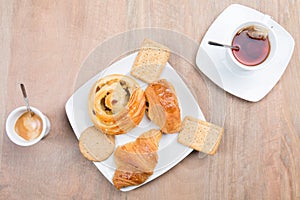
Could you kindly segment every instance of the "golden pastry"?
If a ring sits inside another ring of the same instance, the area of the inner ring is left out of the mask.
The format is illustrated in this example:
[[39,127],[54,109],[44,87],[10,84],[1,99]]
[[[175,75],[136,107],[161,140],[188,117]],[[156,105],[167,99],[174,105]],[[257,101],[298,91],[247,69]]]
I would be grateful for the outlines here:
[[153,129],[146,132],[141,135],[133,142],[131,142],[117,148],[114,154],[114,158],[117,168],[114,175],[113,179],[113,183],[116,188],[119,189],[124,187],[138,185],[146,181],[153,173],[153,171],[158,161],[158,156],[157,152],[160,139],[161,139],[162,135],[161,131]]
[[89,116],[95,127],[99,129],[105,133],[111,135],[116,135],[126,133],[138,125],[142,119],[144,115],[145,109],[145,97],[144,92],[139,86],[137,82],[131,78],[127,76],[117,74],[113,74],[102,78],[97,81],[92,88],[89,94],[88,105]]
[[164,79],[157,81],[149,84],[145,91],[147,102],[147,114],[150,119],[157,125],[161,128],[162,132],[167,133],[173,133],[178,132],[181,128],[181,122],[180,109],[178,104],[178,100],[176,95],[174,87],[169,82]]

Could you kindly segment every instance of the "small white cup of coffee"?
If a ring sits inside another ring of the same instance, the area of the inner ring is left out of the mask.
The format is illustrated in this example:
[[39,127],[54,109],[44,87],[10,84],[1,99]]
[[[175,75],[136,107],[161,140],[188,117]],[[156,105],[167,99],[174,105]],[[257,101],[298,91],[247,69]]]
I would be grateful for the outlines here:
[[[250,21],[242,24],[235,29],[232,33],[229,39],[228,43],[234,46],[238,46],[240,50],[227,49],[227,55],[229,62],[233,65],[238,69],[242,71],[254,71],[263,69],[269,67],[269,62],[273,59],[277,46],[277,41],[276,36],[273,30],[273,27],[264,22],[254,21]],[[265,30],[267,34],[266,38],[262,39],[254,39],[249,36],[249,29],[251,32],[251,28],[254,33],[253,29],[261,30]]]
[[21,116],[26,116],[24,115],[28,113],[26,106],[22,106],[17,108],[10,113],[6,121],[6,131],[7,135],[12,142],[20,146],[30,146],[36,144],[48,134],[50,130],[50,122],[48,118],[40,111],[34,107],[30,107],[32,112],[33,112],[31,117],[35,117],[40,121],[41,121],[39,131],[35,138],[29,139],[25,138],[22,134],[16,132],[20,132],[18,128],[16,127],[19,123],[18,122],[21,118]]

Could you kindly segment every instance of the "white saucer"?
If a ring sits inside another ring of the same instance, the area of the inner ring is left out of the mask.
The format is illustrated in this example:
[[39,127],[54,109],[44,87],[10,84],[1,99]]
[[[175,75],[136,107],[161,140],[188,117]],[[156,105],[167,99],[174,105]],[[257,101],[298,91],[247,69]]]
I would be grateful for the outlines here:
[[[238,97],[252,102],[256,102],[262,99],[276,84],[284,72],[291,58],[294,48],[295,41],[289,33],[269,16],[247,7],[237,4],[232,4],[223,11],[209,28],[202,41],[199,48],[196,59],[197,67],[209,78],[220,87],[226,91]],[[255,71],[245,71],[234,68],[230,63],[226,54],[226,49],[209,45],[207,41],[213,41],[223,43],[229,43],[232,36],[232,31],[235,30],[240,25],[249,21],[258,21],[263,23],[273,29],[277,39],[277,47],[269,66],[263,69]]]

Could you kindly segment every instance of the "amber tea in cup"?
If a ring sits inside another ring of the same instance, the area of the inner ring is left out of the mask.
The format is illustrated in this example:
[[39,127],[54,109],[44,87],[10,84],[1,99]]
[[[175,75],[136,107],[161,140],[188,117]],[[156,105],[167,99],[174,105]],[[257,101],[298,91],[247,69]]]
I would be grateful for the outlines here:
[[232,42],[232,46],[237,46],[240,48],[237,50],[232,49],[232,53],[236,60],[242,64],[250,67],[254,67],[262,63],[266,60],[269,55],[271,47],[268,35],[268,30],[262,27],[254,25],[250,26],[248,26],[241,29],[237,32],[233,38]]

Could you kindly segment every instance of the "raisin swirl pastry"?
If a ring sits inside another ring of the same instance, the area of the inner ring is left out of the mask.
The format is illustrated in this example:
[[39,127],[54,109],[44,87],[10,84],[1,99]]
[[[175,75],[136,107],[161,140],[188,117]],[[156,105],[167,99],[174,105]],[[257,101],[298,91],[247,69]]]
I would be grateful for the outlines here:
[[127,76],[118,74],[113,74],[102,78],[97,81],[92,88],[89,94],[88,105],[89,116],[95,127],[99,129],[105,133],[110,135],[114,135],[123,134],[128,132],[139,124],[142,119],[144,115],[145,109],[145,97],[144,92],[139,86],[137,82],[131,78]]

